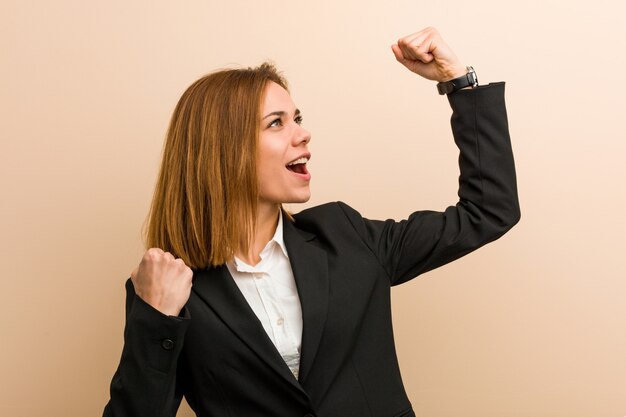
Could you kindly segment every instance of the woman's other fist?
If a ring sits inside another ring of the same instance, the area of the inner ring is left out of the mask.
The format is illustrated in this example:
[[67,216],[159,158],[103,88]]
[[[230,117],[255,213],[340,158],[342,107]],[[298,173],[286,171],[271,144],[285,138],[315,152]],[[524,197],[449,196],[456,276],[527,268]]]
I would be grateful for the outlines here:
[[165,315],[178,316],[189,298],[191,291],[193,272],[180,258],[176,258],[170,253],[157,248],[150,248],[145,253],[139,265],[131,274],[131,278],[136,294],[147,303]]

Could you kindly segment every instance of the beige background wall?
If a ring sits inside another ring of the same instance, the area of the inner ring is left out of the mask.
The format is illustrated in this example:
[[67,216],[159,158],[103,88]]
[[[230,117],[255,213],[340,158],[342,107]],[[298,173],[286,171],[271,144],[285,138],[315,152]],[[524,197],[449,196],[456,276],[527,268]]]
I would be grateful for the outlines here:
[[[405,383],[417,414],[422,417],[626,417],[626,271],[624,257],[626,224],[625,35],[621,2],[616,1],[366,1],[362,0],[290,2],[234,1],[32,1],[2,0],[0,7],[0,243],[0,415],[15,417],[99,416],[108,396],[108,385],[121,353],[123,321],[123,282],[142,254],[140,231],[149,204],[168,118],[179,96],[193,80],[214,69],[232,64],[253,65],[272,58],[290,79],[295,101],[305,114],[305,124],[312,132],[313,204],[342,199],[372,218],[403,218],[415,209],[441,209],[455,201],[457,170],[446,99],[437,95],[434,84],[418,78],[396,63],[388,46],[399,37],[430,25],[437,26],[460,57],[477,69],[481,82],[506,80],[510,125],[518,167],[523,222],[501,240],[461,260],[393,290],[397,342]],[[184,407],[179,416],[193,415]]]

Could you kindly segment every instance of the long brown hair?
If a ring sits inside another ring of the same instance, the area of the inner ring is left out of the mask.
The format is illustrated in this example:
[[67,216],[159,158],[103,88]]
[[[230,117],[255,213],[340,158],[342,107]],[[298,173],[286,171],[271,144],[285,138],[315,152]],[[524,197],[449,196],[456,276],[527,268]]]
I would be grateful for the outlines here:
[[164,146],[163,158],[146,227],[146,246],[160,248],[180,258],[190,267],[196,269],[220,265],[233,258],[235,252],[246,250],[254,232],[258,194],[258,182],[256,168],[257,143],[260,126],[260,113],[265,86],[272,80],[287,90],[287,83],[272,64],[265,63],[255,68],[222,70],[203,77],[191,85],[182,95],[172,115]]

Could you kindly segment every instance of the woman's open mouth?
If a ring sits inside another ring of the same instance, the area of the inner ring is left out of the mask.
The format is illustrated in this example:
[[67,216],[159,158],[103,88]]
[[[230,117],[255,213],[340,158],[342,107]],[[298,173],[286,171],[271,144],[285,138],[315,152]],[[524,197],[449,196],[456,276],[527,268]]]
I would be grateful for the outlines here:
[[297,159],[287,164],[286,167],[288,170],[306,179],[310,179],[310,174],[307,169],[306,164],[310,158],[305,156]]

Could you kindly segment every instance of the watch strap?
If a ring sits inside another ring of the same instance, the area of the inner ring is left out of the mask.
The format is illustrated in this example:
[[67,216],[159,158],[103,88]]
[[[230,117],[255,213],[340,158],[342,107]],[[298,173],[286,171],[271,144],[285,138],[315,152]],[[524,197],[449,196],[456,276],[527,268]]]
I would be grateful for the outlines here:
[[459,90],[466,87],[470,86],[474,88],[478,85],[478,81],[474,68],[468,65],[466,74],[462,76],[449,81],[441,82],[437,83],[437,88],[440,95],[450,94]]

